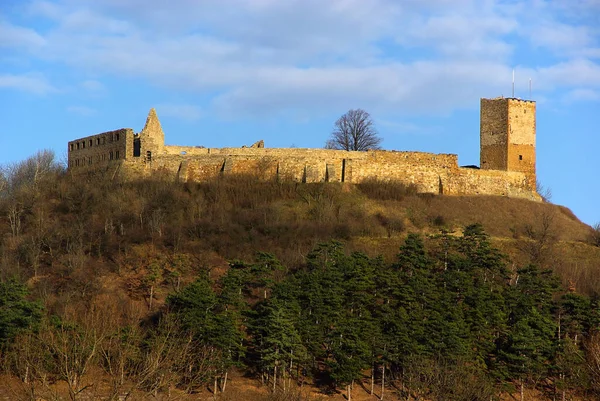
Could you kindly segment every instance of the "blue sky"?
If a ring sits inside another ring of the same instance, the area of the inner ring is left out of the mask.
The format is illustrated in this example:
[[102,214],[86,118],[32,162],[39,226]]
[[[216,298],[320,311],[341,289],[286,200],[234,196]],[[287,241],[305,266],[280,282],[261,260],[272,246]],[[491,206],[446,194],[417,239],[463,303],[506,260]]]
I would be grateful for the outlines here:
[[460,165],[479,164],[479,98],[511,95],[512,70],[516,70],[515,96],[529,99],[529,80],[532,79],[532,98],[537,101],[537,163],[539,180],[553,191],[552,202],[570,207],[588,225],[600,221],[600,158],[600,0],[525,1],[409,0],[168,0],[58,0],[50,1],[0,0],[0,165],[20,160],[46,147],[64,157],[68,140],[122,127],[142,129],[148,109],[156,107],[168,144],[216,147],[249,145],[262,138],[267,147],[323,147],[336,119],[351,108],[363,108],[372,115],[386,149],[458,154]]

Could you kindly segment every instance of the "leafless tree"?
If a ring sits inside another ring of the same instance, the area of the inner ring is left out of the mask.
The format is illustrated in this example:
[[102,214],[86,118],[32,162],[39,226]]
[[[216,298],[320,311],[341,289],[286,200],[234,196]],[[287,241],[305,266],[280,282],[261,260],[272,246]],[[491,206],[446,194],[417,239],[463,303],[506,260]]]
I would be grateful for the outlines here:
[[536,190],[544,202],[549,203],[551,202],[552,196],[552,190],[551,188],[544,185],[538,180],[536,182]]
[[326,143],[326,148],[353,151],[365,151],[371,149],[379,149],[382,140],[378,135],[373,122],[369,113],[361,109],[351,109],[337,120],[330,138]]
[[597,391],[600,390],[600,333],[593,333],[589,339],[585,343],[587,359],[587,363],[588,371],[593,389]]
[[600,247],[600,222],[594,224],[591,231],[589,236],[591,244],[597,247]]
[[8,186],[8,180],[6,176],[4,170],[6,169],[2,166],[0,166],[0,196],[1,196]]
[[544,211],[535,218],[534,224],[526,224],[524,227],[524,232],[527,238],[521,241],[518,246],[529,258],[531,263],[544,267],[549,267],[548,263],[552,256],[551,250],[557,239],[556,226],[554,220],[554,215],[547,211]]

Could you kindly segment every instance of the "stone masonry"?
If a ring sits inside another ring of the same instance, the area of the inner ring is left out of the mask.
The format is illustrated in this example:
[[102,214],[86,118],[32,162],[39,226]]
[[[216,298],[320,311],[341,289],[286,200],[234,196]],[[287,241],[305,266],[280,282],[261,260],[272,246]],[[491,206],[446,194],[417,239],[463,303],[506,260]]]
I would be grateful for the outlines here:
[[180,181],[200,181],[226,174],[251,174],[264,179],[278,179],[302,182],[341,182],[358,183],[369,179],[394,180],[417,185],[419,192],[452,195],[497,195],[540,200],[535,188],[535,102],[509,98],[481,99],[481,168],[460,168],[456,155],[382,150],[361,152],[323,149],[266,148],[261,140],[250,147],[230,148],[208,148],[197,146],[165,146],[164,133],[154,109],[150,110],[145,126],[137,135],[128,128],[85,137],[68,143],[69,170],[74,173],[97,171],[122,175],[128,178],[144,177],[159,171],[167,174]]
[[496,98],[498,99],[481,99],[481,107],[480,130],[481,144],[480,161],[481,169],[491,170],[514,171],[522,172],[528,175],[530,181],[535,185],[535,178],[536,170],[535,165],[536,107],[535,102],[517,99]]

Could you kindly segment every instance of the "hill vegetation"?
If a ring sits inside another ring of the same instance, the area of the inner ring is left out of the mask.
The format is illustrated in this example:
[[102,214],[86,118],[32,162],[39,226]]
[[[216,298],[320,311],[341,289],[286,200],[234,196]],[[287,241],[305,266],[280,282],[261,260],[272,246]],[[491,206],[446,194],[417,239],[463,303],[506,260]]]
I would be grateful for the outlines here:
[[174,391],[186,394],[205,393],[208,386],[216,397],[226,397],[231,378],[242,373],[282,397],[304,383],[317,387],[325,394],[342,390],[348,399],[360,392],[400,399],[463,400],[499,400],[503,393],[535,388],[548,399],[575,396],[594,399],[600,395],[600,348],[598,298],[600,294],[598,232],[583,224],[566,208],[544,203],[494,197],[451,197],[419,195],[412,187],[396,183],[373,181],[354,186],[336,183],[265,182],[249,176],[227,176],[201,183],[177,183],[158,174],[149,179],[131,182],[100,175],[71,175],[55,162],[52,152],[41,152],[26,161],[2,168],[0,183],[0,357],[5,377],[13,378],[12,394],[23,399],[97,397],[101,399],[168,397]]

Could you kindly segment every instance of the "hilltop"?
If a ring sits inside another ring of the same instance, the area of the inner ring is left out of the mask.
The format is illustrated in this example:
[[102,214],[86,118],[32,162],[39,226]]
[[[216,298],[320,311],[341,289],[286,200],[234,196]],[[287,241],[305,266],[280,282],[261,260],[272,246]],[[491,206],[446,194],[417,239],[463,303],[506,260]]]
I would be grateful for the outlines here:
[[[250,273],[243,301],[250,309],[259,308],[278,286],[306,269],[312,251],[337,240],[347,256],[359,251],[368,258],[376,281],[386,275],[411,233],[420,236],[432,260],[439,257],[440,238],[454,238],[464,242],[464,229],[478,223],[488,236],[491,244],[507,255],[503,263],[511,282],[518,276],[517,271],[531,263],[554,271],[568,292],[594,298],[600,291],[599,274],[600,249],[590,243],[591,228],[578,220],[567,208],[547,203],[493,196],[445,196],[417,193],[416,187],[397,182],[366,181],[356,185],[344,183],[302,183],[259,179],[255,176],[229,175],[202,182],[179,183],[159,173],[141,180],[122,180],[100,174],[72,175],[57,168],[32,180],[14,181],[6,187],[0,200],[1,266],[2,280],[16,279],[27,284],[30,300],[39,302],[47,316],[66,322],[77,322],[82,328],[134,330],[140,336],[168,310],[175,310],[174,297],[204,277],[218,296],[222,297],[237,270]],[[89,378],[92,371],[98,371],[110,381],[105,358],[96,354],[84,376]],[[238,377],[231,390],[261,381],[258,366],[245,371],[252,379]],[[18,359],[5,365],[13,375],[25,374]],[[264,277],[260,266],[275,269]],[[47,391],[41,381],[36,387],[40,394]],[[172,382],[154,384],[162,391]],[[81,378],[70,386],[86,387]],[[20,338],[19,347],[27,346]],[[141,385],[136,391],[147,391]],[[60,374],[53,379],[60,383]],[[63,325],[58,333],[65,334]]]

